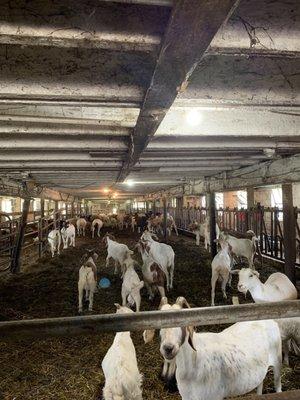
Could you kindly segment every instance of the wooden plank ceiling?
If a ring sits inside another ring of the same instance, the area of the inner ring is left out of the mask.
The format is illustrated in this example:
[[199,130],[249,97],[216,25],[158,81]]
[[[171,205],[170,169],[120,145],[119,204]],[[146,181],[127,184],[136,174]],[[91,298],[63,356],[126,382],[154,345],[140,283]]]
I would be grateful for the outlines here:
[[297,0],[212,0],[208,1],[188,0],[127,0],[120,1],[76,0],[20,0],[12,2],[4,0],[0,4],[0,177],[18,182],[25,179],[34,179],[39,185],[86,198],[105,198],[104,189],[109,187],[118,192],[119,198],[137,196],[191,181],[245,168],[269,160],[285,158],[300,153],[299,119],[300,115],[300,10]]

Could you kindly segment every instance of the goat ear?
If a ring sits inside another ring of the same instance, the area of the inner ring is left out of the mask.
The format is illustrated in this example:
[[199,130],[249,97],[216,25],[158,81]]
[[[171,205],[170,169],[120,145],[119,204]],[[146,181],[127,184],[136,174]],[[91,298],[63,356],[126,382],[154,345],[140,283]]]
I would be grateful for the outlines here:
[[240,270],[236,269],[237,270],[232,270],[231,269],[230,274],[235,275],[239,274]]
[[188,339],[188,343],[194,351],[197,351],[194,345],[193,339],[194,329],[192,326],[188,326],[190,327],[187,327],[188,335],[189,335]]
[[255,270],[254,270],[251,272],[259,278],[260,276],[259,272]]
[[167,297],[163,296],[165,297],[162,297],[159,305],[159,309],[163,308],[161,307],[163,306],[167,304],[168,304],[168,300]]
[[145,330],[143,333],[144,344],[145,342],[146,344],[150,342],[154,339],[155,334],[155,330],[152,330],[148,329],[150,330]]
[[114,304],[117,309],[117,310],[121,308],[121,305],[117,303],[114,303]]
[[176,301],[176,304],[180,305],[182,309],[183,308],[190,308],[190,306],[186,299],[183,297],[178,297]]

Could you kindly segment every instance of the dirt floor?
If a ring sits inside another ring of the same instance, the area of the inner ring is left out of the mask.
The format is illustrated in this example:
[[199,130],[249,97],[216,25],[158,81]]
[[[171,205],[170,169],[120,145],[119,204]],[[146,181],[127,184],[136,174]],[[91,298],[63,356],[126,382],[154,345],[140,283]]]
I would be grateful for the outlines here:
[[[101,362],[113,340],[114,334],[103,334],[98,336],[46,339],[21,339],[17,341],[4,341],[0,339],[0,400],[25,400],[29,399],[40,400],[72,400],[87,399],[100,400],[104,381],[101,366]],[[108,277],[112,283],[111,288],[99,290],[94,299],[94,313],[115,313],[114,303],[121,302],[121,280],[113,274],[113,267],[105,268],[106,249],[99,239],[77,239],[76,248],[63,251],[61,255],[51,259],[49,255],[40,260],[17,276],[1,278],[0,285],[0,320],[7,320],[67,316],[77,315],[77,281],[80,258],[87,248],[95,248],[100,256],[98,260],[99,277]],[[176,256],[174,288],[169,295],[170,301],[174,301],[179,295],[187,298],[191,306],[210,306],[210,256],[202,247],[196,247],[193,239],[172,236],[170,243],[174,249]],[[131,334],[136,348],[139,368],[144,376],[143,389],[143,398],[148,400],[167,399],[177,400],[181,398],[178,393],[173,394],[166,391],[163,384],[158,378],[162,363],[157,340],[150,344],[144,346],[141,332]],[[290,368],[284,367],[282,372],[283,390],[300,389],[300,360],[292,356]],[[139,237],[126,232],[116,232],[117,239],[132,248]],[[151,310],[157,308],[159,300],[150,303],[144,288],[142,294],[142,310]],[[246,299],[234,289],[229,289],[227,304],[231,304],[231,295],[239,295],[240,302],[252,302],[250,295]],[[261,272],[262,280],[275,270],[269,262]],[[270,373],[264,384],[264,392],[274,391]],[[216,293],[216,305],[224,304],[219,286]],[[209,331],[220,331],[222,326],[209,327]],[[236,280],[232,286],[236,288]],[[136,253],[135,258],[140,261]]]

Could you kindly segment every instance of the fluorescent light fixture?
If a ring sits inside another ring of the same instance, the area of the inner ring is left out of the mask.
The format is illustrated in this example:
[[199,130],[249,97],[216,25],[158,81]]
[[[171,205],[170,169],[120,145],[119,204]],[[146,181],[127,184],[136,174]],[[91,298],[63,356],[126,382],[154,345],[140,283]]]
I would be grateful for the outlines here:
[[127,182],[125,182],[127,186],[131,187],[135,185],[134,184],[133,180],[129,179],[127,180],[125,181]]
[[186,117],[187,123],[191,126],[195,126],[199,125],[202,120],[202,114],[196,109],[191,109],[187,112]]

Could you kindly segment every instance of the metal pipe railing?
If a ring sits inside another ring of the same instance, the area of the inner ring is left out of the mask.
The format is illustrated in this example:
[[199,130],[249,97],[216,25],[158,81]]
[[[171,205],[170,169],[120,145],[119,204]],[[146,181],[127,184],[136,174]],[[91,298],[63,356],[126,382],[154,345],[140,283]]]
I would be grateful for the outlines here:
[[300,300],[258,304],[244,304],[238,305],[196,308],[193,308],[175,311],[152,311],[129,314],[106,314],[86,316],[80,316],[24,320],[0,322],[0,338],[9,337],[20,338],[26,336],[42,337],[53,336],[67,336],[81,334],[96,334],[109,331],[115,332],[124,331],[132,331],[148,329],[158,329],[170,327],[187,326],[201,326],[225,324],[231,324],[236,322],[269,319],[274,319],[294,317],[300,317]]

